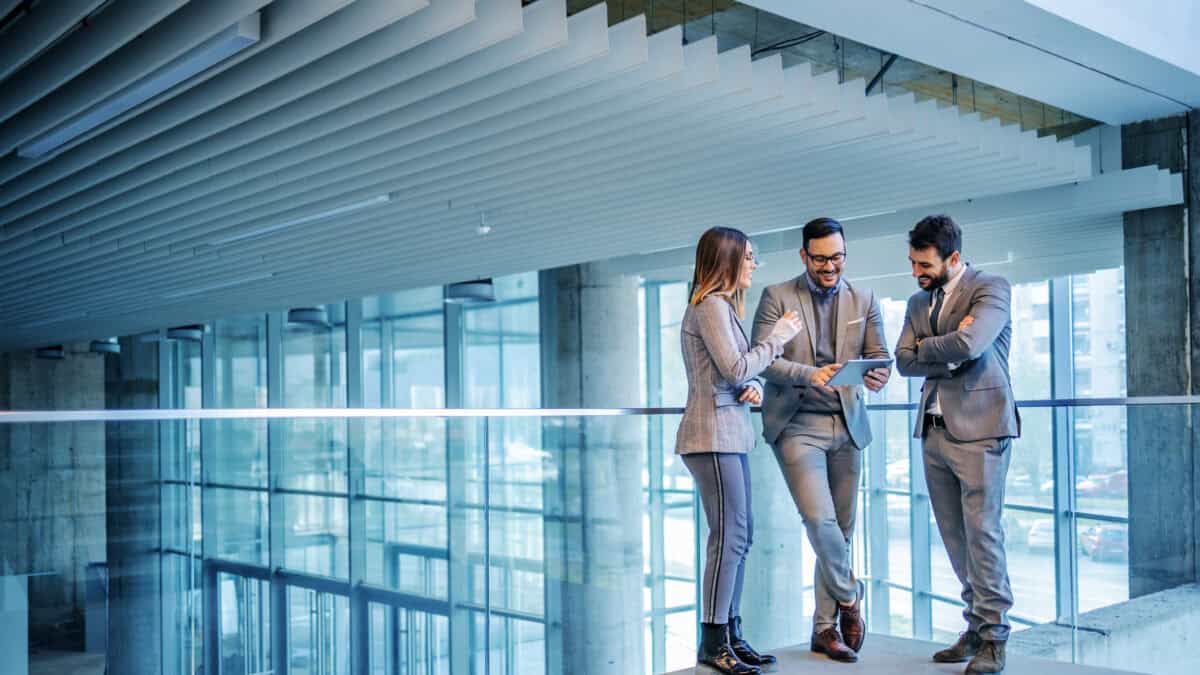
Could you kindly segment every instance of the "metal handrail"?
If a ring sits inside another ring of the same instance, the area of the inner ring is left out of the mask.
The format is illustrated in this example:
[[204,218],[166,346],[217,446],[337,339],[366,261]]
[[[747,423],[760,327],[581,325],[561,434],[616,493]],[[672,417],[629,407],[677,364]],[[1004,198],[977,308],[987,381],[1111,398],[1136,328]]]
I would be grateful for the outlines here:
[[[642,408],[237,408],[181,409],[91,410],[60,410],[0,411],[0,424],[70,422],[98,422],[251,419],[459,418],[545,418],[679,415],[684,413],[683,407],[646,407]],[[1021,408],[1099,407],[1183,405],[1200,404],[1200,396],[1194,395],[1156,396],[1020,400],[1015,403]],[[866,409],[874,411],[903,411],[916,410],[917,402],[868,404]]]

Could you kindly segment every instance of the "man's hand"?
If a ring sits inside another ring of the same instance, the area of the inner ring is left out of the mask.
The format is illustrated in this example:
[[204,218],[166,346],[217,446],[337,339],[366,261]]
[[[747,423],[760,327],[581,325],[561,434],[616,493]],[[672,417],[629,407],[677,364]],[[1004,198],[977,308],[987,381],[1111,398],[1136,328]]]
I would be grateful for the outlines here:
[[968,315],[961,320],[957,326],[957,330],[962,330],[974,323],[974,319],[972,316]]
[[863,380],[865,386],[872,392],[878,392],[884,388],[889,380],[891,368],[875,368],[866,373]]
[[810,383],[815,386],[826,386],[829,381],[841,368],[843,364],[837,363],[833,363],[820,368],[812,375]]
[[762,398],[761,394],[758,388],[753,386],[747,386],[742,389],[738,398],[739,402],[747,402],[753,405],[757,405],[761,404]]

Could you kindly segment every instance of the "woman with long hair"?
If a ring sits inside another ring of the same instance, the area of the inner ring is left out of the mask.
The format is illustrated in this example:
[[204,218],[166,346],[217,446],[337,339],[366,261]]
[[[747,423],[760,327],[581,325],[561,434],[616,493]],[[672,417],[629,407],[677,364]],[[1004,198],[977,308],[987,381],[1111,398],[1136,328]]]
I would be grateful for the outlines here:
[[802,329],[794,311],[781,316],[763,342],[751,346],[739,321],[744,315],[744,292],[750,286],[757,263],[747,235],[733,228],[715,227],[705,232],[698,243],[690,300],[682,321],[681,341],[689,395],[677,435],[676,450],[698,486],[709,529],[703,583],[701,630],[698,662],[728,675],[755,675],[777,659],[757,652],[742,637],[739,607],[744,575],[744,561],[752,541],[751,485],[747,454],[756,444],[749,407],[762,401],[763,384],[757,376],[782,354],[784,345]]

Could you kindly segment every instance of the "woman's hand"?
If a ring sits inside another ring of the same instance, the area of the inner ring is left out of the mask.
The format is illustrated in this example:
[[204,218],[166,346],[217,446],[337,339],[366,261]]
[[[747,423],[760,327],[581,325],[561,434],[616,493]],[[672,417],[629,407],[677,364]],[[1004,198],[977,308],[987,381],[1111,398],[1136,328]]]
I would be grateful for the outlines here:
[[782,337],[784,342],[789,341],[802,330],[803,325],[796,311],[790,310],[782,315],[775,323],[772,328],[770,335],[773,337],[777,336]]

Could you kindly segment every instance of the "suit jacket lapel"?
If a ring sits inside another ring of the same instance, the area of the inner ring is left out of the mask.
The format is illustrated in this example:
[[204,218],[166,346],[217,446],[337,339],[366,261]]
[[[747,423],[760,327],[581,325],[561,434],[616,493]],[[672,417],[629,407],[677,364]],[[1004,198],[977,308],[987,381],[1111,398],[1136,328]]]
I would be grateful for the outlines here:
[[803,332],[807,334],[812,354],[814,358],[816,353],[815,336],[815,317],[811,295],[804,275],[796,278],[795,290],[799,303],[804,324]]
[[943,328],[942,335],[957,330],[957,324],[950,318],[953,314],[966,300],[970,293],[976,273],[974,269],[968,266],[963,272],[952,294],[943,302],[943,306],[939,316],[939,323]]
[[727,303],[732,321],[737,328],[738,334],[742,337],[740,346],[743,351],[747,350],[749,346],[749,340],[744,328],[735,311],[732,303]]
[[853,320],[853,309],[850,294],[845,287],[844,283],[839,278],[839,287],[837,295],[837,306],[835,344],[835,357],[841,364],[845,362],[842,352],[845,345],[845,337],[849,320]]

